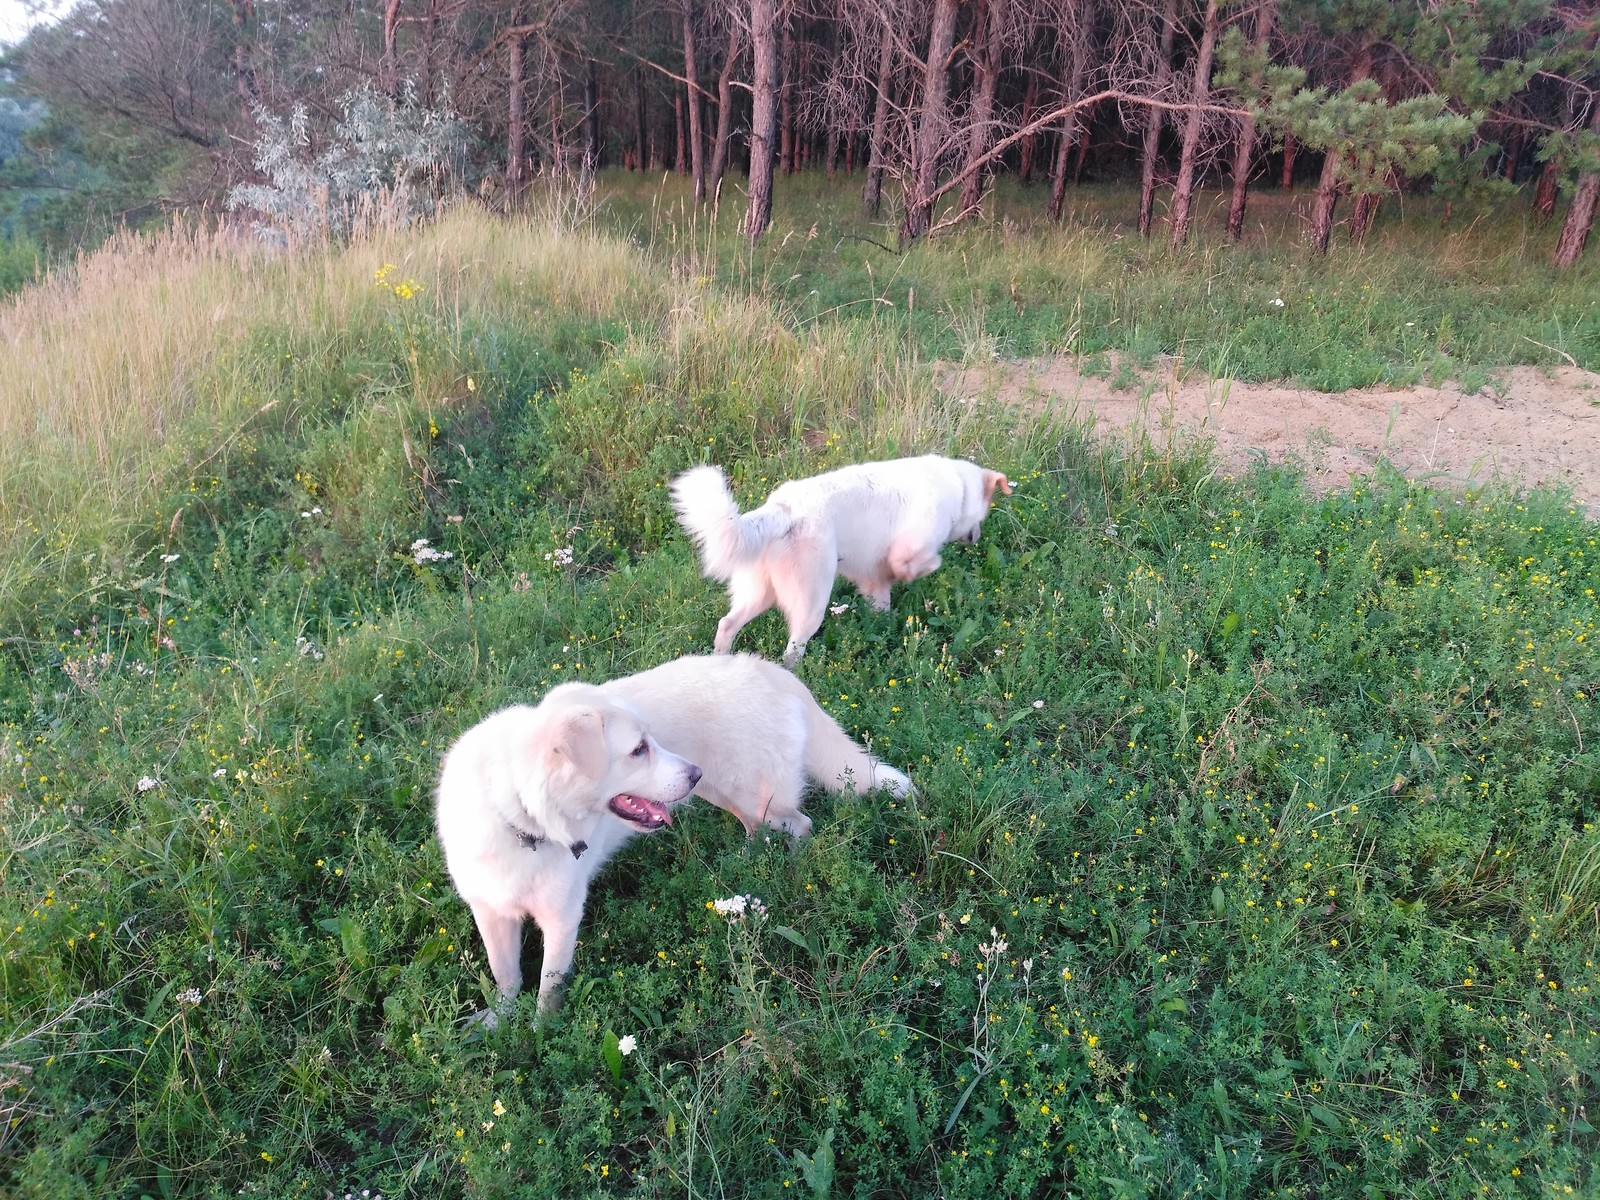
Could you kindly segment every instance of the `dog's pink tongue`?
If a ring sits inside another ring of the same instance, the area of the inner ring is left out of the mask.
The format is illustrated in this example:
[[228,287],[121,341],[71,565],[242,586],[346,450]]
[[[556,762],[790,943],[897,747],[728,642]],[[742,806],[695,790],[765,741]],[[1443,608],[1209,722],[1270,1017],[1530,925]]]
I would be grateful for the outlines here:
[[613,808],[625,809],[629,813],[638,815],[668,825],[672,824],[671,812],[667,807],[640,796],[623,793],[614,798],[612,802]]

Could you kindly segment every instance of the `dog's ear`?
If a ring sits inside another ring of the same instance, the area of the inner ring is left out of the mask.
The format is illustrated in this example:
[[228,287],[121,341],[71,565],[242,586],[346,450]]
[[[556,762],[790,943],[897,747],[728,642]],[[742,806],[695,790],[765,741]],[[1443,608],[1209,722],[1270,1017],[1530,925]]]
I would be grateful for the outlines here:
[[996,489],[1007,495],[1012,494],[1013,489],[1011,483],[1003,473],[985,469],[983,473],[984,477],[984,492],[986,504],[992,504]]
[[561,717],[551,735],[551,750],[554,755],[568,760],[581,775],[594,780],[602,779],[608,770],[609,758],[605,740],[603,715],[592,709],[583,709]]

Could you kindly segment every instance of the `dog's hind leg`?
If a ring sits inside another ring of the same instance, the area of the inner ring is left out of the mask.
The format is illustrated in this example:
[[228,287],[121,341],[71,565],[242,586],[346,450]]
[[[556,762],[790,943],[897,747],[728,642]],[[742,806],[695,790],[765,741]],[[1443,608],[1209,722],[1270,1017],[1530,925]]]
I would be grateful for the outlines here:
[[774,564],[771,577],[777,604],[787,619],[790,637],[783,658],[783,665],[791,670],[803,654],[807,643],[820,627],[825,616],[838,564],[837,555],[831,543],[825,545],[812,538],[796,538],[780,562]]
[[919,535],[913,536],[902,535],[891,544],[885,556],[893,579],[902,582],[908,582],[932,573],[942,565],[938,542]]
[[721,654],[729,653],[735,638],[742,628],[773,605],[775,597],[768,578],[758,565],[757,570],[735,575],[730,582],[730,610],[719,622],[714,643],[715,652]]

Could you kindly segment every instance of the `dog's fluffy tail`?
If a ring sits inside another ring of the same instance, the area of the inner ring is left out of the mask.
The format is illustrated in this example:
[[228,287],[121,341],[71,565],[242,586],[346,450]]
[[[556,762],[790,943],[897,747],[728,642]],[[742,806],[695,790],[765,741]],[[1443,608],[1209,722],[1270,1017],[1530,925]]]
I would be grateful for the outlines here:
[[706,577],[723,582],[729,582],[737,567],[758,558],[769,542],[786,531],[790,523],[782,514],[763,507],[746,514],[740,514],[721,469],[713,466],[701,466],[680,474],[671,485],[672,498],[681,523],[699,548],[703,571]]
[[837,791],[852,785],[861,793],[882,787],[898,797],[910,795],[914,789],[910,779],[902,772],[876,759],[846,734],[839,724],[808,695],[806,769],[809,776],[831,791]]

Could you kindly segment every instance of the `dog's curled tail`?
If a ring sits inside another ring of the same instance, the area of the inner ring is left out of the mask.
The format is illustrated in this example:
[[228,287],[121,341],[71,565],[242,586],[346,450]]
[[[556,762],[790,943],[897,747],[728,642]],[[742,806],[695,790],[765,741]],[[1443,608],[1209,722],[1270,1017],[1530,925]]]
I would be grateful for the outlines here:
[[885,788],[898,797],[909,796],[914,790],[910,779],[902,772],[876,759],[850,737],[830,715],[812,700],[807,709],[808,733],[805,768],[810,776],[832,792],[853,785],[861,793],[878,788]]
[[703,571],[706,577],[723,582],[729,581],[737,567],[758,557],[770,541],[787,530],[789,522],[780,515],[764,508],[741,514],[728,487],[722,469],[714,466],[701,466],[682,473],[671,484],[671,494],[680,522],[699,548]]

